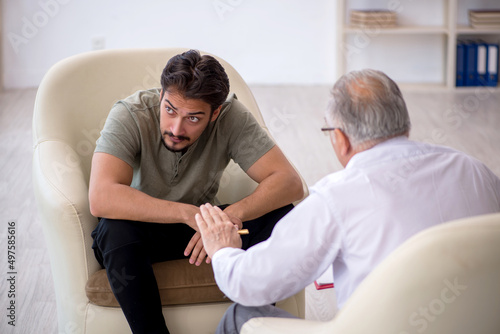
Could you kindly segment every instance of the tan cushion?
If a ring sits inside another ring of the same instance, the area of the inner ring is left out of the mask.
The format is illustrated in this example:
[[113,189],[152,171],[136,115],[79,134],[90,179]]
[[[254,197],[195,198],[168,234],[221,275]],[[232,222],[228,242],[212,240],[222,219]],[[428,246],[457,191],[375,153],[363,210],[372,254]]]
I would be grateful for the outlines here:
[[[198,267],[190,264],[186,258],[181,260],[167,261],[153,264],[153,268],[158,284],[162,305],[173,305],[203,303],[214,302],[225,302],[230,301],[219,289],[216,285],[211,265],[204,263]],[[98,271],[89,278],[86,285],[86,293],[91,303],[102,306],[118,307],[119,305],[112,292],[105,270],[103,269]]]

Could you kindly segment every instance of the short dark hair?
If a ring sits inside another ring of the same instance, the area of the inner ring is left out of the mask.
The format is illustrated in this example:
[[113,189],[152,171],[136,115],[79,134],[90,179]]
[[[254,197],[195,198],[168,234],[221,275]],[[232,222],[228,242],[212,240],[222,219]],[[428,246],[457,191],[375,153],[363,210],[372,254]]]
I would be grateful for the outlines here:
[[161,82],[163,92],[172,88],[176,90],[180,93],[187,99],[198,99],[210,104],[212,112],[225,102],[229,93],[229,79],[223,67],[214,57],[207,55],[201,55],[199,51],[195,50],[190,50],[170,58],[162,73]]

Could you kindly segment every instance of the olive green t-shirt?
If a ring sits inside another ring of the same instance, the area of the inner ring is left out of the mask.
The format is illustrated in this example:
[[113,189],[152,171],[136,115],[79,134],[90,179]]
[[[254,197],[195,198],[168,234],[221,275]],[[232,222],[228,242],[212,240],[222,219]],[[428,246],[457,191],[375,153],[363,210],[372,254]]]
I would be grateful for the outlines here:
[[95,152],[102,152],[110,154],[122,160],[133,167],[133,178],[131,186],[153,197],[172,201],[198,205],[208,202],[218,204],[215,198],[223,171],[232,158],[245,172],[261,157],[275,145],[264,129],[259,125],[253,116],[233,94],[225,102],[216,121],[210,123],[196,142],[191,145],[185,153],[168,151],[163,144],[160,128],[160,88],[136,92],[131,96],[116,103],[111,110],[97,143]]

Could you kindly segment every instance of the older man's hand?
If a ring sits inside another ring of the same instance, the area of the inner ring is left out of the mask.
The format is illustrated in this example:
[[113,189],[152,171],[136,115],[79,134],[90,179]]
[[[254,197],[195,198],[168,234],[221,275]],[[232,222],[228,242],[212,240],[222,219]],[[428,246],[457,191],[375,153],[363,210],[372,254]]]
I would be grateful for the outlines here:
[[198,227],[202,237],[204,247],[206,252],[210,258],[220,249],[228,247],[237,248],[241,248],[242,244],[241,238],[238,233],[238,226],[233,223],[227,214],[223,212],[220,208],[211,205],[207,203],[200,207],[201,214],[196,214],[195,217]]

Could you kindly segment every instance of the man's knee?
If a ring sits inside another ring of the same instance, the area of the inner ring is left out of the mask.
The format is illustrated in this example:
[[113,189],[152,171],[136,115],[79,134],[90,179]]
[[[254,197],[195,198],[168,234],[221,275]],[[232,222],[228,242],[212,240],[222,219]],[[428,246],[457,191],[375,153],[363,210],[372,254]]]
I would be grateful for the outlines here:
[[[239,333],[244,324],[251,319],[255,318],[268,317],[296,318],[284,310],[271,305],[259,306],[244,306],[240,304],[233,304],[227,310],[222,319],[216,332],[217,334],[228,333],[232,334],[235,333]],[[253,326],[260,324],[254,321]]]

